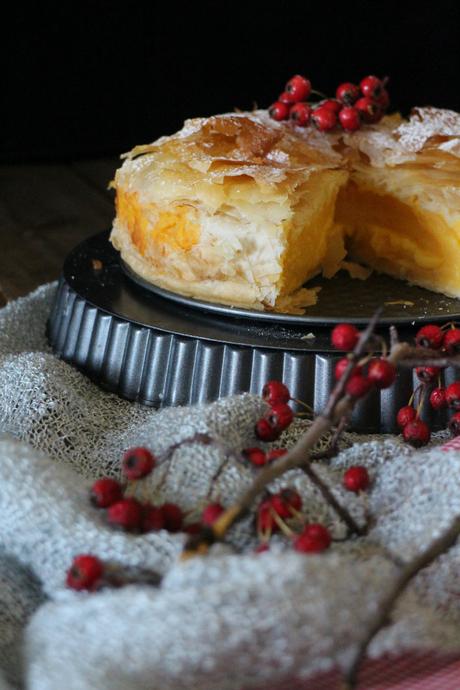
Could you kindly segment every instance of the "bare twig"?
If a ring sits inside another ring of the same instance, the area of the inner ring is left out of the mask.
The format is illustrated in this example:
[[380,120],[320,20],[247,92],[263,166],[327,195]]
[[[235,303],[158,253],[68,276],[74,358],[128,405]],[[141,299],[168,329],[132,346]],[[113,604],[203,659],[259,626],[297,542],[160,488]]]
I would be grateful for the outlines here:
[[347,427],[349,422],[349,417],[343,416],[340,420],[331,439],[329,450],[329,457],[331,458],[338,454],[338,445],[341,436],[343,432]]
[[355,404],[354,400],[345,395],[346,386],[355,364],[366,351],[369,341],[373,334],[382,310],[380,307],[376,312],[365,329],[360,335],[358,342],[349,358],[349,362],[342,376],[335,385],[323,412],[316,417],[309,428],[286,455],[264,469],[256,476],[253,482],[241,495],[234,504],[227,509],[214,523],[211,530],[191,536],[185,546],[183,557],[187,558],[197,553],[204,553],[210,544],[223,538],[232,525],[247,512],[259,494],[263,492],[267,486],[284,473],[291,469],[302,467],[310,460],[310,452],[324,435],[328,431],[343,418],[349,417]]
[[[323,412],[316,417],[309,428],[291,449],[277,461],[262,470],[255,478],[253,482],[241,495],[216,521],[210,530],[190,537],[185,546],[184,554],[185,558],[197,553],[205,553],[208,545],[223,538],[232,524],[247,512],[259,494],[263,492],[269,484],[289,470],[305,466],[312,458],[312,450],[326,433],[343,419],[349,419],[356,401],[346,395],[346,387],[355,365],[366,352],[375,340],[374,334],[382,309],[379,308],[360,335],[357,345],[348,357],[349,361],[341,378],[336,382]],[[415,347],[400,341],[394,328],[391,335],[392,342],[388,360],[394,364],[417,366],[427,365],[432,362],[437,366],[460,366],[460,355],[447,358],[441,355],[438,351]]]
[[[355,364],[365,352],[369,341],[373,334],[383,308],[379,308],[372,317],[364,331],[361,333],[357,344],[349,358],[349,362],[343,374],[334,386],[324,410],[317,419],[324,417],[329,419],[334,413],[336,407],[340,399],[344,394],[346,386],[350,377]],[[339,421],[341,417],[335,416],[335,421]]]
[[399,335],[397,330],[395,326],[392,324],[389,328],[390,340],[390,349],[393,350],[399,343]]
[[346,508],[339,503],[329,488],[316,473],[309,462],[307,462],[302,467],[303,472],[304,472],[320,491],[326,501],[343,521],[346,524],[350,531],[360,536],[366,535],[367,529],[368,528],[359,526]]
[[344,690],[352,690],[357,687],[357,681],[360,665],[366,654],[369,644],[382,627],[387,623],[393,608],[397,600],[403,592],[408,583],[423,569],[430,565],[434,560],[453,546],[460,535],[460,516],[457,516],[449,527],[441,536],[433,541],[423,552],[402,568],[391,588],[382,599],[375,615],[371,621],[365,635],[358,646],[344,673]]
[[185,438],[180,441],[170,445],[165,451],[158,456],[158,463],[159,465],[163,464],[169,460],[172,456],[175,451],[184,445],[195,443],[200,443],[204,445],[215,445],[216,441],[212,437],[207,434],[198,432],[190,436]]
[[441,368],[451,367],[460,367],[460,356],[447,357],[439,355],[438,357],[433,357],[432,355],[425,357],[419,355],[422,353],[414,353],[413,357],[408,357],[399,361],[400,366],[411,368],[422,366],[426,366],[428,367],[433,366]]
[[[217,469],[211,480],[210,489],[208,493],[208,499],[215,484],[228,462],[232,459],[243,461],[244,459],[241,454],[205,433],[198,432],[178,442],[170,445],[163,453],[158,456],[158,466],[164,465],[172,456],[176,450],[185,445],[189,445],[195,443],[215,447],[223,453],[224,459]],[[169,467],[167,468],[156,488],[158,492],[163,486],[167,476]]]

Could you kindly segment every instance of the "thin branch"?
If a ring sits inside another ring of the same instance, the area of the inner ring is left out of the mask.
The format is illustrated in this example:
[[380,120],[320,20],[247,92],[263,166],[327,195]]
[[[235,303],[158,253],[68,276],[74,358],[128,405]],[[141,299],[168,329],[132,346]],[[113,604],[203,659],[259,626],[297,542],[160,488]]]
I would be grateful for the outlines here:
[[441,368],[454,367],[460,367],[460,356],[449,357],[441,356],[435,357],[431,356],[426,358],[418,356],[418,358],[414,352],[413,358],[408,357],[407,359],[403,359],[399,361],[400,366],[411,368],[422,366],[430,367],[432,366]]
[[390,340],[390,349],[393,350],[399,343],[399,335],[397,330],[395,326],[392,324],[389,328]]
[[234,504],[227,509],[215,522],[210,530],[190,536],[184,548],[183,558],[187,558],[199,553],[205,553],[208,546],[215,541],[222,540],[230,527],[248,511],[259,494],[263,492],[269,484],[289,470],[304,466],[310,459],[311,451],[323,436],[327,432],[342,419],[350,416],[356,401],[345,395],[345,389],[355,364],[366,351],[369,342],[377,325],[382,310],[380,307],[376,312],[365,329],[360,335],[358,342],[350,356],[348,364],[342,376],[335,385],[323,412],[316,417],[309,428],[291,449],[277,461],[262,470],[255,478],[253,482],[240,496]]
[[[211,479],[210,488],[208,492],[208,499],[215,484],[228,462],[232,459],[243,462],[245,460],[241,454],[205,433],[198,432],[185,438],[180,441],[170,445],[165,451],[158,456],[158,466],[164,465],[172,456],[176,450],[185,445],[195,443],[199,443],[203,445],[215,447],[223,453],[224,459]],[[156,487],[156,492],[162,489],[168,474],[169,468],[167,468]]]
[[361,332],[358,342],[349,359],[349,362],[343,374],[334,386],[324,410],[318,418],[323,417],[330,418],[333,414],[338,402],[343,395],[355,364],[366,351],[368,343],[372,336],[379,320],[383,308],[379,308],[374,314],[364,331]]
[[343,416],[340,420],[334,433],[332,437],[329,450],[331,458],[337,455],[339,449],[338,445],[343,432],[347,428],[349,421],[349,417]]
[[460,534],[460,516],[457,516],[447,530],[439,537],[431,542],[429,546],[402,569],[389,591],[381,601],[376,613],[370,623],[365,635],[359,644],[353,656],[344,673],[344,690],[352,690],[357,687],[358,672],[361,664],[366,654],[369,644],[382,627],[387,624],[392,610],[397,600],[403,592],[408,583],[423,569],[430,565],[439,556],[450,549],[456,542]]
[[[312,459],[312,451],[323,436],[342,419],[350,417],[356,401],[346,395],[346,387],[356,362],[369,350],[382,309],[380,308],[375,313],[366,327],[361,333],[357,345],[349,356],[349,361],[341,378],[336,382],[323,412],[314,419],[309,428],[291,449],[277,461],[262,470],[255,478],[253,482],[229,508],[219,517],[210,530],[190,537],[185,546],[183,557],[187,558],[197,553],[205,553],[208,545],[223,538],[232,525],[248,511],[255,500],[266,488],[269,484],[289,470],[302,467]],[[455,365],[460,366],[460,355],[449,358],[444,357],[437,351],[424,348],[416,348],[407,343],[400,342],[393,331],[391,351],[387,359],[395,365],[409,363],[413,366],[426,364],[432,360],[439,366]]]
[[339,503],[329,488],[316,473],[313,469],[310,463],[305,463],[305,465],[301,468],[304,472],[320,491],[326,501],[343,521],[346,524],[350,531],[360,536],[364,536],[367,531],[367,527],[362,527],[358,525],[346,508]]

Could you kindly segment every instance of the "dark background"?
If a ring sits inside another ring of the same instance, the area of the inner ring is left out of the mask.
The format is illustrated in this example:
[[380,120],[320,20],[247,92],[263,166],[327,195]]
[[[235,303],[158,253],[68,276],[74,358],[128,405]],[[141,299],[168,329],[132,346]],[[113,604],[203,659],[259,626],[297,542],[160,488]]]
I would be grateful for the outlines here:
[[0,157],[3,162],[54,160],[118,153],[179,129],[184,118],[252,107],[254,101],[264,108],[272,103],[290,75],[299,72],[309,77],[317,88],[332,95],[338,83],[345,80],[356,81],[367,74],[389,75],[393,106],[407,113],[413,105],[429,104],[460,110],[459,68],[460,2],[452,0],[421,2],[278,2],[273,5],[247,2],[241,3],[205,2],[183,3],[125,3],[123,10],[110,3],[25,3],[3,27],[2,45],[6,60],[1,82],[2,108],[0,134]]

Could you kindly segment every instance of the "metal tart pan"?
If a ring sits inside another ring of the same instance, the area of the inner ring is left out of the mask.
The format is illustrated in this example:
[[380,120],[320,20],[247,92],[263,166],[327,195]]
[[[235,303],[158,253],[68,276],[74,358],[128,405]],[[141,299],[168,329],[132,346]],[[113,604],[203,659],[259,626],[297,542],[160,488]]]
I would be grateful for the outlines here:
[[[108,233],[104,232],[87,239],[73,250],[66,259],[46,331],[54,352],[86,374],[100,386],[129,400],[156,407],[202,403],[245,391],[260,393],[265,382],[273,378],[281,379],[289,386],[292,396],[306,402],[317,412],[323,408],[333,384],[333,369],[341,354],[331,348],[329,342],[330,328],[338,321],[365,323],[377,305],[385,301],[414,301],[414,288],[389,278],[393,292],[382,295],[382,281],[375,290],[370,278],[365,283],[339,276],[335,296],[330,292],[321,317],[322,291],[313,316],[298,317],[241,310],[201,303],[147,287],[121,264],[118,254],[108,241]],[[401,369],[393,388],[380,392],[376,391],[356,407],[351,427],[360,433],[396,432],[395,417],[398,409],[407,402],[417,381],[411,371]],[[416,315],[413,311],[405,316],[402,305],[388,305],[384,315],[385,324],[397,323],[401,337],[409,337],[424,321],[460,319],[460,306],[458,302],[422,291],[430,296]],[[443,428],[447,420],[444,413],[435,413],[430,417],[434,428]],[[455,370],[447,369],[442,376],[447,384],[456,378]],[[359,295],[366,295],[360,307]],[[346,290],[355,291],[353,299]],[[390,299],[397,294],[398,300]]]

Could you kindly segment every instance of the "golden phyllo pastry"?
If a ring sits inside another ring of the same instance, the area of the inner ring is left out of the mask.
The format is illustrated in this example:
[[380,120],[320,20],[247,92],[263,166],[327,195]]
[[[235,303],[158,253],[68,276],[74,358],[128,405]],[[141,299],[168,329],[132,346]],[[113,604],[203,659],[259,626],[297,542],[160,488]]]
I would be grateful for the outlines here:
[[432,108],[414,109],[409,122],[403,122],[396,116],[384,118],[380,124],[344,137],[344,142],[359,154],[353,159],[350,182],[339,196],[335,217],[344,227],[348,251],[352,257],[379,271],[450,296],[460,297],[460,115],[451,111]]
[[[151,145],[134,149],[115,177],[117,214],[111,240],[135,272],[159,286],[194,297],[231,304],[259,308],[274,308],[281,297],[291,296],[311,277],[323,269],[332,276],[345,253],[340,236],[335,232],[333,219],[337,193],[349,176],[342,166],[342,156],[334,151],[326,137],[318,133],[304,141],[292,128],[281,126],[261,112],[252,114],[235,114],[188,121],[183,130],[174,136],[163,138]],[[315,302],[315,291],[304,291],[290,300],[307,305]]]
[[318,272],[330,278],[342,265],[361,278],[367,274],[344,259],[348,250],[351,258],[370,267],[455,296],[460,296],[460,116],[449,111],[418,109],[408,123],[393,115],[352,134],[327,134],[270,119],[265,111],[226,115],[187,121],[180,133],[134,149],[115,176],[117,212],[111,238],[126,263],[141,277],[163,288],[189,296],[232,305],[297,313],[315,302],[317,290],[301,287]]

